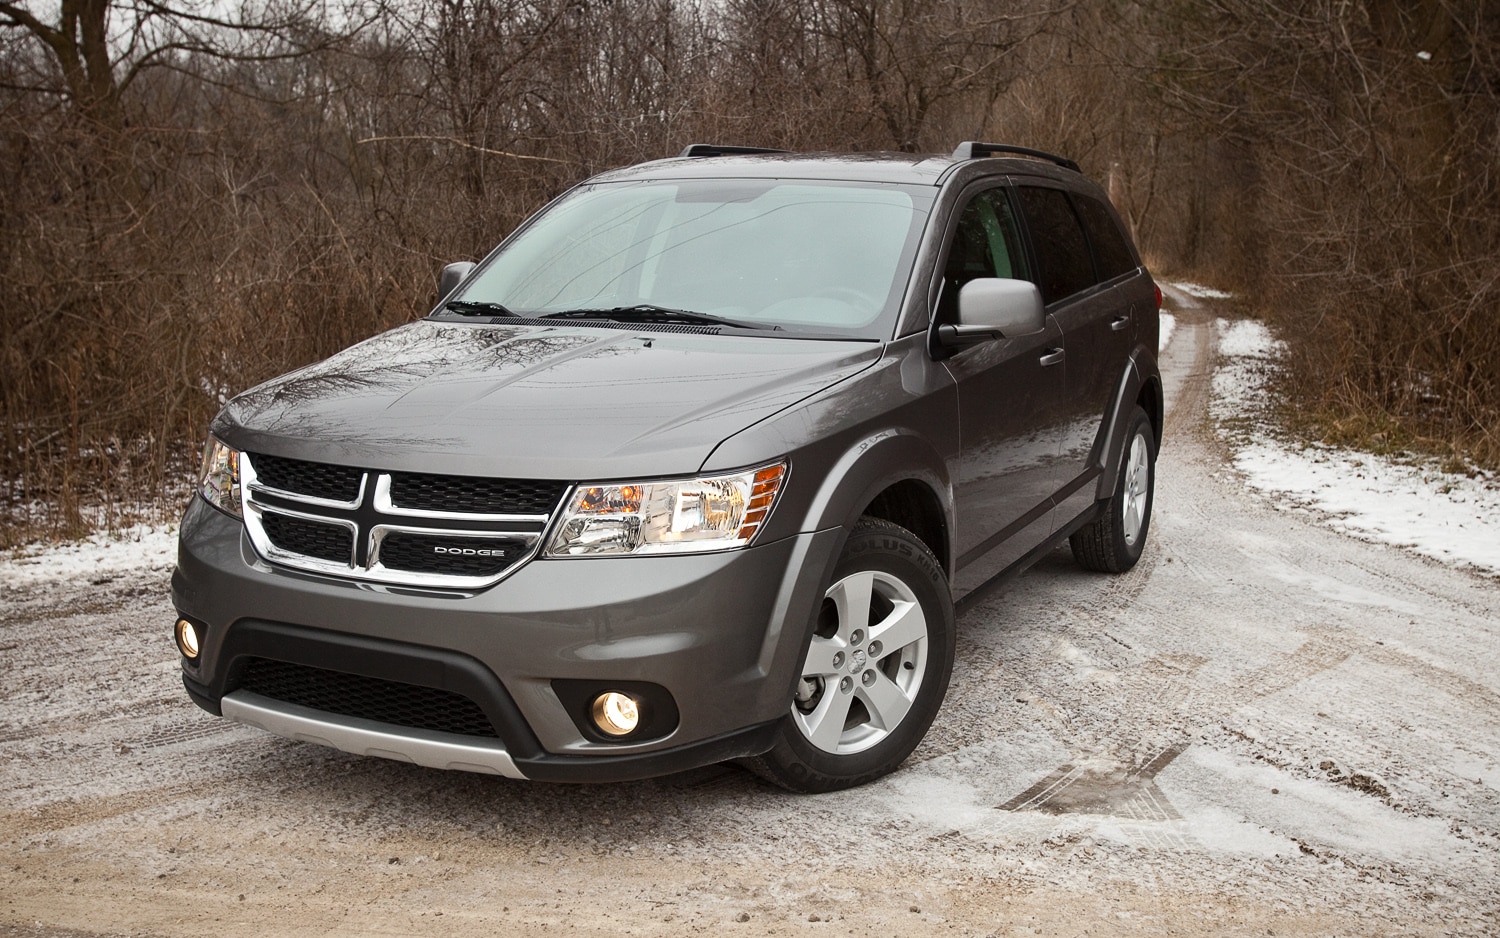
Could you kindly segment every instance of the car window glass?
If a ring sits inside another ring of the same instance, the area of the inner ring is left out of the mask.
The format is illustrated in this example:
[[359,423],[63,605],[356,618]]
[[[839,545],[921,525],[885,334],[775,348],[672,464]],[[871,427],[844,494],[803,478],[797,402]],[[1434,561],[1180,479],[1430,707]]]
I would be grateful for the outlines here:
[[1138,265],[1116,219],[1103,202],[1090,196],[1075,194],[1073,198],[1093,249],[1101,280],[1107,280],[1135,270]]
[[583,187],[546,211],[483,268],[457,299],[498,303],[528,316],[580,309],[609,309],[646,304],[718,315],[758,325],[822,332],[854,331],[882,335],[877,319],[893,314],[912,263],[923,219],[920,188],[899,186],[708,179]]
[[1015,216],[1004,190],[997,188],[978,193],[965,207],[960,216],[944,272],[944,281],[939,302],[939,316],[944,321],[956,320],[957,296],[962,286],[973,279],[995,277],[1028,279],[1024,255],[1021,251]]
[[1028,186],[1020,188],[1021,200],[1036,252],[1040,276],[1038,283],[1045,302],[1051,303],[1088,288],[1096,282],[1087,242],[1077,216],[1063,190]]

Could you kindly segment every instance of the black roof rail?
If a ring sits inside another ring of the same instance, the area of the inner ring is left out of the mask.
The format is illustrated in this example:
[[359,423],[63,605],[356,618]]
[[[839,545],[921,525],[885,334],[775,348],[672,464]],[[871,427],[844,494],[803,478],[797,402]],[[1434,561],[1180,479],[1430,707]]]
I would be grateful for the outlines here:
[[710,157],[728,155],[781,154],[792,152],[788,150],[769,148],[705,144],[690,144],[679,154],[680,158]]
[[956,160],[964,160],[987,157],[999,154],[1018,154],[1046,160],[1064,168],[1081,173],[1081,169],[1077,163],[1069,159],[1039,150],[1013,145],[988,143],[973,141],[964,141],[953,151],[952,158]]

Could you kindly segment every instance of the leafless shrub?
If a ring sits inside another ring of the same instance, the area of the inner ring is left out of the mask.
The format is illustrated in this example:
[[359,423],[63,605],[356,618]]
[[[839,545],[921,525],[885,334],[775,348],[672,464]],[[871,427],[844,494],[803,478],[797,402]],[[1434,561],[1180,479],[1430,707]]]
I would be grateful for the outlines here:
[[1411,444],[1468,453],[1492,464],[1500,458],[1500,154],[1500,10],[1476,0],[1359,3],[1217,0],[1195,7],[1203,18],[1183,24],[1194,37],[1178,56],[1175,90],[1183,107],[1223,128],[1244,163],[1246,175],[1231,177],[1250,211],[1241,215],[1255,238],[1243,255],[1267,313],[1286,329],[1291,340],[1298,401],[1312,419],[1333,433],[1399,435]]

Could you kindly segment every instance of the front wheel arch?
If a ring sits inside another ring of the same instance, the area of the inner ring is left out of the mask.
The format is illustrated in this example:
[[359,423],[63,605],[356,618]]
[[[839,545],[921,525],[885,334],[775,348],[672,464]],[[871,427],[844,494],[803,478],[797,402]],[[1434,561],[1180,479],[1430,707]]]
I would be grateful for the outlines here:
[[941,706],[952,671],[956,633],[954,610],[946,576],[930,549],[910,531],[883,519],[862,518],[851,531],[824,595],[823,606],[801,652],[796,689],[769,752],[744,761],[746,767],[778,785],[797,792],[828,792],[860,785],[894,771],[921,742]]

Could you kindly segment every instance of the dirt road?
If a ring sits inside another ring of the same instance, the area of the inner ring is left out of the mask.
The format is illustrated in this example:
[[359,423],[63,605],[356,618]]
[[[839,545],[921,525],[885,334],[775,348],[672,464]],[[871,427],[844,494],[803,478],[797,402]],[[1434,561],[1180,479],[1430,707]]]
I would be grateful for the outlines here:
[[206,716],[182,695],[168,633],[167,570],[10,588],[0,604],[0,935],[558,934],[1007,935],[1359,935],[1500,933],[1500,589],[1495,582],[1337,534],[1247,497],[1205,424],[1215,326],[1207,312],[1184,309],[1164,362],[1172,396],[1151,542],[1138,569],[1118,579],[1080,572],[1063,549],[1007,588],[962,610],[954,686],[930,737],[901,773],[858,791],[810,798],[786,795],[733,768],[712,768],[662,780],[596,787],[547,786],[429,770],[286,741]]

